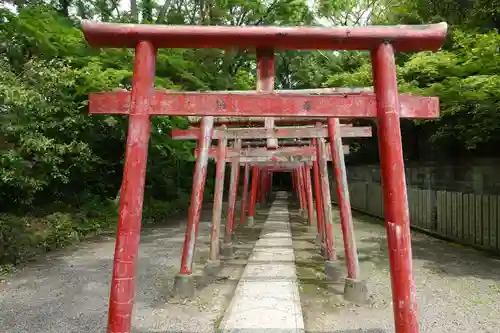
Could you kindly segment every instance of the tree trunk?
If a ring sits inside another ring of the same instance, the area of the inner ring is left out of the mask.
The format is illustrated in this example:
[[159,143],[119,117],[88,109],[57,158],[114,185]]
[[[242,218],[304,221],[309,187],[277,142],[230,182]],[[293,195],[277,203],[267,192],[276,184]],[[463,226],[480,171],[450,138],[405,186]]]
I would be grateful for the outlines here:
[[130,0],[131,10],[131,15],[134,22],[134,23],[138,23],[138,16],[137,1],[135,0]]

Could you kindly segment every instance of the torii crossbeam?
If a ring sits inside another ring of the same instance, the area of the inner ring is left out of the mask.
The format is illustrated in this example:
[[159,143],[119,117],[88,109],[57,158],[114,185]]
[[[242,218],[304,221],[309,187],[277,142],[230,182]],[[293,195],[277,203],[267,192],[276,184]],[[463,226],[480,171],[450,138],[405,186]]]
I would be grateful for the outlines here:
[[[150,117],[155,115],[194,116],[205,117],[201,127],[202,134],[199,141],[200,153],[196,163],[193,185],[192,206],[187,219],[199,221],[200,209],[197,205],[203,192],[213,119],[206,116],[226,116],[370,118],[377,119],[385,218],[387,231],[395,326],[397,333],[418,333],[417,306],[413,277],[409,219],[401,139],[400,118],[432,119],[439,116],[439,107],[437,98],[398,95],[394,51],[405,52],[439,49],[446,37],[447,27],[445,23],[427,25],[346,27],[323,28],[315,27],[232,27],[210,26],[176,26],[100,23],[84,21],[83,32],[89,44],[94,47],[136,48],[131,92],[98,93],[89,95],[89,111],[93,114],[129,114],[129,122],[111,287],[108,326],[108,333],[129,333],[131,329],[132,308],[134,303],[137,256],[141,221],[148,144],[150,133]],[[225,48],[230,47],[257,49],[258,53],[269,65],[259,67],[259,84],[266,82],[257,92],[240,94],[205,92],[169,92],[154,90],[156,52],[157,48]],[[374,94],[367,93],[324,96],[313,96],[306,94],[286,94],[269,92],[274,74],[274,49],[286,50],[291,49],[364,50],[371,51]],[[186,234],[187,239],[196,239],[197,225]],[[192,262],[194,247],[185,252]],[[190,267],[183,267],[181,273],[190,274]]]

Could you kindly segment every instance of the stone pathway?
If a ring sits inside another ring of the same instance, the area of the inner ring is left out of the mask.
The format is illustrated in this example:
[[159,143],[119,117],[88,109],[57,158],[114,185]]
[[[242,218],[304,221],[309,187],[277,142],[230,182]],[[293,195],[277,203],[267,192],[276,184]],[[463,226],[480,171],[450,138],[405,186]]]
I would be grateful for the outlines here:
[[233,297],[220,326],[222,332],[252,332],[295,333],[304,332],[304,326],[295,267],[295,259],[292,244],[292,236],[290,226],[286,192],[278,192],[269,212],[268,217],[262,229],[259,239],[256,243]]

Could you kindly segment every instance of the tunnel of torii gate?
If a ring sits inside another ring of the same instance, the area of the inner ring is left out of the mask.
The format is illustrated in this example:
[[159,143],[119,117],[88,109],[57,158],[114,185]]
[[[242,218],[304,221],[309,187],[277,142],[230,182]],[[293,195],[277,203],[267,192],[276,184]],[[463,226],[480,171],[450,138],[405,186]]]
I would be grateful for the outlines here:
[[[300,204],[300,211],[312,227],[316,219],[317,239],[323,254],[329,259],[325,262],[325,272],[333,281],[341,278],[333,244],[333,228],[325,225],[325,221],[332,223],[331,203],[328,199],[324,204],[321,199],[325,195],[329,195],[330,191],[326,162],[331,160],[340,171],[341,178],[335,182],[340,186],[345,185],[345,170],[343,154],[348,152],[348,146],[342,146],[342,137],[371,137],[371,127],[353,127],[349,124],[340,126],[338,119],[332,118],[327,127],[319,122],[313,127],[237,128],[222,128],[209,130],[211,139],[218,139],[218,147],[208,148],[208,157],[217,159],[210,253],[206,272],[211,274],[217,271],[220,265],[219,254],[219,242],[225,163],[231,162],[231,174],[229,192],[228,213],[222,249],[223,254],[229,257],[232,253],[232,235],[234,231],[237,193],[241,165],[245,166],[239,225],[244,224],[247,211],[250,166],[253,170],[251,192],[248,213],[248,225],[253,226],[256,201],[264,202],[271,188],[273,172],[293,171],[294,188],[297,192]],[[339,188],[342,192],[341,201],[345,197],[347,211],[342,216],[348,272],[345,295],[347,300],[360,302],[368,300],[367,288],[360,279],[356,248],[352,231],[352,219],[350,212],[347,189]],[[242,139],[263,139],[310,138],[322,140],[320,145],[310,143],[306,146],[277,148],[277,146],[262,148],[242,148]],[[202,128],[183,130],[172,130],[170,134],[174,140],[198,140],[201,136]],[[314,213],[312,188],[310,171],[313,162],[315,166],[315,193],[318,211]],[[178,291],[190,297],[193,286],[180,285],[181,280],[179,280]],[[234,140],[233,147],[227,147],[228,138]],[[323,144],[324,138],[330,138],[331,144]],[[195,150],[197,158],[201,152],[199,148]],[[339,156],[333,160],[331,156]]]
[[[396,77],[395,52],[439,50],[446,36],[447,24],[319,28],[315,27],[240,27],[218,26],[175,26],[99,23],[85,21],[82,30],[90,46],[101,48],[135,48],[135,56],[131,91],[122,91],[95,93],[89,96],[89,114],[127,114],[129,121],[108,315],[108,332],[119,333],[130,332],[135,292],[135,282],[151,116],[179,116],[198,117],[192,123],[193,127],[183,134],[198,141],[191,199],[180,271],[175,280],[176,291],[188,294],[193,286],[192,268],[208,161],[210,157],[216,158],[216,180],[213,216],[213,232],[217,233],[220,226],[224,171],[226,162],[231,164],[228,216],[222,246],[222,254],[230,253],[240,164],[244,165],[244,187],[242,195],[243,214],[248,215],[246,224],[253,223],[256,201],[264,202],[270,188],[273,172],[291,172],[302,212],[307,212],[308,223],[312,226],[316,210],[318,238],[325,256],[325,273],[332,279],[338,278],[338,263],[332,236],[332,212],[326,160],[332,159],[348,270],[346,284],[363,289],[354,241],[343,153],[342,136],[348,131],[349,125],[340,124],[339,119],[375,118],[377,126],[386,229],[387,233],[395,328],[396,333],[415,333],[419,331],[415,289],[413,277],[409,219],[401,139],[400,118],[433,119],[439,116],[439,100],[434,97],[424,97],[398,93]],[[185,92],[154,89],[156,53],[157,48],[239,48],[256,50],[257,64],[257,86],[255,91]],[[332,88],[313,90],[274,90],[274,50],[316,50],[365,50],[371,52],[373,79],[373,88],[354,89],[346,88]],[[212,237],[209,267],[217,264],[219,254],[218,237]],[[292,126],[315,125],[296,129],[276,127],[276,124]],[[280,138],[299,139],[280,147]],[[242,126],[261,126],[252,132]],[[212,140],[217,140],[217,148],[211,146]],[[252,140],[266,140],[266,145]],[[239,223],[246,223],[243,215]],[[312,199],[312,188],[317,200]],[[358,133],[351,136],[369,136]]]

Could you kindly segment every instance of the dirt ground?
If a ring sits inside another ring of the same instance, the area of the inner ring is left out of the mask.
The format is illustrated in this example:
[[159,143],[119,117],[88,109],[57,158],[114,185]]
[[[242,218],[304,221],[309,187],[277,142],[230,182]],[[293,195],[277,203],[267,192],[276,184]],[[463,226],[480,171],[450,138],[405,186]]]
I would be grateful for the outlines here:
[[[432,238],[415,231],[412,235],[413,260],[420,319],[420,333],[496,333],[500,332],[500,260],[487,257],[484,253]],[[294,222],[293,235],[298,277],[301,283],[301,300],[307,332],[351,333],[394,333],[391,292],[385,229],[380,220],[358,214],[354,215],[355,231],[362,275],[367,280],[371,294],[371,305],[359,306],[347,303],[342,299],[343,283],[330,284],[323,274],[323,261],[314,246],[315,233],[304,227],[290,209]],[[344,259],[343,244],[341,236],[338,212],[336,210],[335,217],[336,244],[340,261]]]
[[[169,297],[175,276],[178,272],[184,234],[185,218],[168,219],[160,226],[143,230],[138,268],[137,295],[133,317],[134,333],[190,332],[194,333],[215,332],[234,291],[266,218],[267,209],[259,210],[256,218],[257,228],[238,227],[236,233],[234,257],[223,259],[224,266],[215,278],[207,278],[203,273],[203,264],[208,255],[211,210],[208,205],[202,214],[196,258],[197,291],[195,299],[182,301]],[[101,237],[100,239],[47,255],[44,259],[28,265],[0,285],[0,333],[62,333],[105,332],[114,241],[113,237]],[[488,257],[483,253],[442,241],[417,233],[413,233],[414,268],[420,316],[420,331],[424,333],[500,333],[500,260]],[[355,228],[362,274],[367,279],[372,296],[371,305],[359,306],[346,303],[342,298],[343,284],[330,284],[323,274],[323,262],[314,245],[315,231],[304,224],[297,216],[296,205],[289,204],[293,239],[304,319],[307,332],[350,333],[394,333],[385,231],[381,221],[355,214]],[[336,241],[340,260],[344,260],[338,218],[336,213]]]
[[[266,217],[266,210],[259,210],[255,220],[258,228],[247,228],[241,227],[236,229],[235,253],[231,259],[223,259],[223,267],[216,277],[208,279],[203,273],[203,264],[208,256],[211,213],[209,205],[202,213],[199,235],[199,241],[195,257],[197,282],[196,297],[190,301],[180,300],[170,297],[174,279],[179,270],[180,259],[184,238],[185,218],[164,221],[164,226],[144,229],[141,236],[140,257],[138,267],[137,294],[133,317],[134,333],[170,332],[214,332],[230,300],[245,266],[246,261],[260,232],[260,228]],[[115,238],[101,236],[99,240],[80,244],[74,248],[49,254],[43,260],[30,264],[19,272],[8,278],[0,287],[0,333],[53,333],[106,332],[109,289]]]

